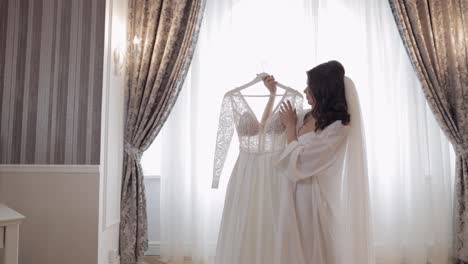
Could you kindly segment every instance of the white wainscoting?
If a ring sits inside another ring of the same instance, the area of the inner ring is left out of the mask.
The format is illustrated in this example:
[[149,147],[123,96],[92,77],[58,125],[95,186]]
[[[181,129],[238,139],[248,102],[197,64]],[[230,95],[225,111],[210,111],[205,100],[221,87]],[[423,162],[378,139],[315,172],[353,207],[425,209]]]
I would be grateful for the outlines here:
[[160,254],[160,242],[153,241],[149,241],[148,248],[148,249],[145,254],[145,255],[150,256],[159,256]]
[[98,253],[99,194],[99,165],[0,165],[0,201],[26,217],[20,228],[19,253],[19,261],[23,264],[66,264],[97,263]]
[[149,175],[144,178],[147,202],[148,228],[148,233],[149,245],[146,255],[160,255],[160,191],[160,176],[151,176]]

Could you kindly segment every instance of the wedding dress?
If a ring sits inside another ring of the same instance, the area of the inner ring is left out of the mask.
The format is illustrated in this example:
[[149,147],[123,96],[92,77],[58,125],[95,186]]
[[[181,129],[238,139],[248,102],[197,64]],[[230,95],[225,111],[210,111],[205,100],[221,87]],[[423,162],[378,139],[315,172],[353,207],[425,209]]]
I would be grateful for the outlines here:
[[298,92],[290,88],[286,88],[281,98],[277,103],[266,120],[259,121],[240,89],[231,90],[224,95],[220,114],[215,153],[212,187],[217,188],[231,140],[235,129],[239,140],[239,155],[228,182],[222,219],[218,240],[215,260],[215,264],[265,264],[274,263],[278,206],[279,180],[274,165],[287,143],[284,126],[279,118],[279,107],[282,102],[290,101],[295,108],[302,109],[303,96]]

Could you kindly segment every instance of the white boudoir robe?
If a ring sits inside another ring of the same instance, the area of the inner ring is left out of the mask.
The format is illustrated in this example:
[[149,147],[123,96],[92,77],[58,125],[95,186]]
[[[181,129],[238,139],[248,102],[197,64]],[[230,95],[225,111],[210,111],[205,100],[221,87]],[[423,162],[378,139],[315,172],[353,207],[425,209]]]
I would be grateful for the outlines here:
[[344,155],[346,148],[346,140],[349,130],[349,126],[345,126],[340,121],[336,121],[320,132],[309,132],[298,137],[298,140],[288,144],[283,152],[277,165],[282,175],[282,188],[280,192],[280,210],[278,230],[279,235],[276,260],[278,264],[333,264],[337,263],[336,243],[338,242],[336,235],[340,179],[344,161]]

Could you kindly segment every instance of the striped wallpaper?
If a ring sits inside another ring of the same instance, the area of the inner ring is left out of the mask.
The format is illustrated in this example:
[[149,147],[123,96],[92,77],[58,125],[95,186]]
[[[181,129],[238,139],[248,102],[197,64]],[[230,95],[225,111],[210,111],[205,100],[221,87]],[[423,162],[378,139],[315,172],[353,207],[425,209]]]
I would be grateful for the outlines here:
[[0,158],[0,163],[5,164],[99,164],[100,154],[100,137],[105,11],[105,0],[0,0]]

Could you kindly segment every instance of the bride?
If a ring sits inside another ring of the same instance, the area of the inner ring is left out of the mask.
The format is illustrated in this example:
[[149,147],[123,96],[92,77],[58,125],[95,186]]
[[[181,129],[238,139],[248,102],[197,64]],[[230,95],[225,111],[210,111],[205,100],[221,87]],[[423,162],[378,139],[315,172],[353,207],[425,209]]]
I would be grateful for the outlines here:
[[[361,264],[374,263],[370,231],[368,182],[364,135],[358,96],[352,81],[346,77],[344,68],[338,61],[330,61],[319,65],[307,72],[307,86],[304,90],[308,103],[313,108],[305,114],[297,113],[294,107],[287,101],[280,106],[280,118],[286,128],[287,146],[280,156],[277,166],[282,176],[279,207],[277,249],[275,258],[276,264],[333,264],[338,263]],[[266,87],[275,86],[275,80],[270,76],[264,80]],[[298,115],[301,122],[297,125]]]

